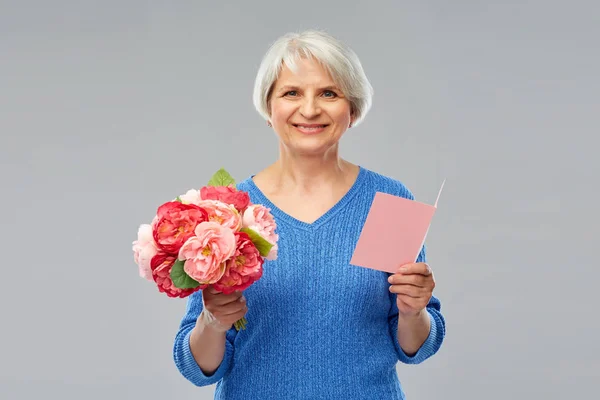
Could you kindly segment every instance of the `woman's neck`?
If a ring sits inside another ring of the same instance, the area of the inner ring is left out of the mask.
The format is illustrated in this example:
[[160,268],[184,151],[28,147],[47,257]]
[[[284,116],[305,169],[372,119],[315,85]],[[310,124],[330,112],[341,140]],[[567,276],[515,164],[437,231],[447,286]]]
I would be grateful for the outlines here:
[[263,182],[270,192],[307,195],[313,193],[318,193],[323,190],[331,191],[332,188],[345,187],[352,184],[358,173],[358,166],[340,158],[336,151],[326,155],[312,157],[291,155],[282,152],[279,160],[270,166],[264,171]]

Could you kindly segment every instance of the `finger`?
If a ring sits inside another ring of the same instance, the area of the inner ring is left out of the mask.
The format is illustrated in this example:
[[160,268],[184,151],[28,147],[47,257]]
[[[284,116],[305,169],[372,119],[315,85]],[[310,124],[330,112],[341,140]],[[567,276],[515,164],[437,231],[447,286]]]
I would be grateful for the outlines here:
[[222,294],[222,293],[214,295],[209,295],[208,302],[213,305],[220,306],[228,304],[236,301],[242,297],[243,293],[241,292],[233,292],[235,293],[227,294]]
[[406,306],[405,308],[409,308],[415,310],[417,310],[421,308],[422,300],[419,298],[414,298],[403,294],[399,294],[396,299]]
[[403,274],[417,274],[426,276],[431,275],[432,271],[430,267],[427,263],[422,262],[418,263],[411,263],[403,265],[398,269],[398,273]]
[[241,301],[242,299],[238,300],[223,306],[219,306],[216,310],[210,312],[217,317],[225,317],[234,314],[238,313],[247,308],[247,305],[245,301]]
[[246,314],[249,308],[245,305],[242,306],[232,310],[226,310],[217,314],[219,319],[231,320],[231,319],[235,321],[235,320],[239,319],[239,316],[242,316]]
[[215,304],[219,306],[222,306],[234,303],[238,301],[242,298],[242,293],[231,293],[233,294],[226,295],[222,295],[214,299],[213,304]]
[[205,291],[206,292],[213,295],[221,294],[221,292],[217,290],[214,286],[211,285],[204,289]]
[[401,284],[412,285],[418,287],[425,287],[427,283],[427,278],[422,275],[416,274],[410,274],[408,275],[399,273],[392,275],[387,279],[390,284]]
[[397,297],[397,306],[399,311],[403,313],[408,313],[413,312],[417,309],[413,303],[414,301],[415,300],[401,295]]
[[406,296],[413,298],[417,298],[421,297],[424,293],[424,289],[411,285],[391,285],[389,289],[390,292]]
[[[206,292],[212,295],[218,296],[221,295],[225,295],[224,293],[216,288],[212,285],[208,285],[204,290]],[[241,293],[238,291],[236,291],[232,293]]]
[[403,265],[399,268],[398,273],[405,274],[417,274],[426,276],[431,275],[432,271],[428,264],[423,262],[413,263]]
[[410,312],[411,309],[412,311],[412,307],[411,307],[405,303],[402,299],[397,299],[396,305],[397,305],[399,312],[405,313]]

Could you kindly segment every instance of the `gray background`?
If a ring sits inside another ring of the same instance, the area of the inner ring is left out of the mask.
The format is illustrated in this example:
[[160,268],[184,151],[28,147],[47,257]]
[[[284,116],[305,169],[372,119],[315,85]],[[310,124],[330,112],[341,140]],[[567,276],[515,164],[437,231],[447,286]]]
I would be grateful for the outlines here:
[[406,182],[419,200],[432,204],[443,179],[447,179],[427,242],[448,327],[447,339],[437,356],[418,366],[397,365],[408,399],[564,399],[593,394],[600,375],[597,304],[594,290],[600,277],[593,240],[598,237],[596,137],[599,131],[600,7],[594,2],[523,1],[497,2],[488,1],[284,2],[214,2],[70,1],[0,2],[0,107],[2,211],[2,324],[0,346],[0,399],[212,398],[213,387],[195,388],[179,375],[172,361],[171,346],[186,301],[169,299],[139,277],[130,250],[139,223],[150,221],[157,205],[190,188],[204,185],[214,170],[223,166],[240,180],[269,164],[276,158],[276,139],[251,106],[253,77],[268,44],[286,31],[322,27],[355,48],[375,89],[374,106],[363,125],[349,131],[342,144],[343,157]]

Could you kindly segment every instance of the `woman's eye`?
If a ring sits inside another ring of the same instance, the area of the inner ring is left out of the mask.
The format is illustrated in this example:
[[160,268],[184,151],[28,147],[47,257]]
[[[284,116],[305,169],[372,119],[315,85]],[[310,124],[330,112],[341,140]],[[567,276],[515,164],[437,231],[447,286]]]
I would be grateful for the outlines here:
[[287,95],[290,96],[294,96],[298,93],[295,91],[289,91],[285,94]]
[[332,91],[325,91],[324,94],[326,97],[335,97],[336,95],[336,93]]

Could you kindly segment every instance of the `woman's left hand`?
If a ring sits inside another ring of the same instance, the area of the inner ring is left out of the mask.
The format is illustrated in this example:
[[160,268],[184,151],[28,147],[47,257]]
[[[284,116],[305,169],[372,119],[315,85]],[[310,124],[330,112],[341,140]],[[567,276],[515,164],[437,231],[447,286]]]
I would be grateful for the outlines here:
[[396,293],[397,306],[401,315],[408,316],[413,316],[417,315],[426,307],[430,300],[435,286],[435,281],[433,273],[427,263],[412,263],[401,266],[398,272],[389,277],[388,281],[391,285],[389,289],[391,293]]

